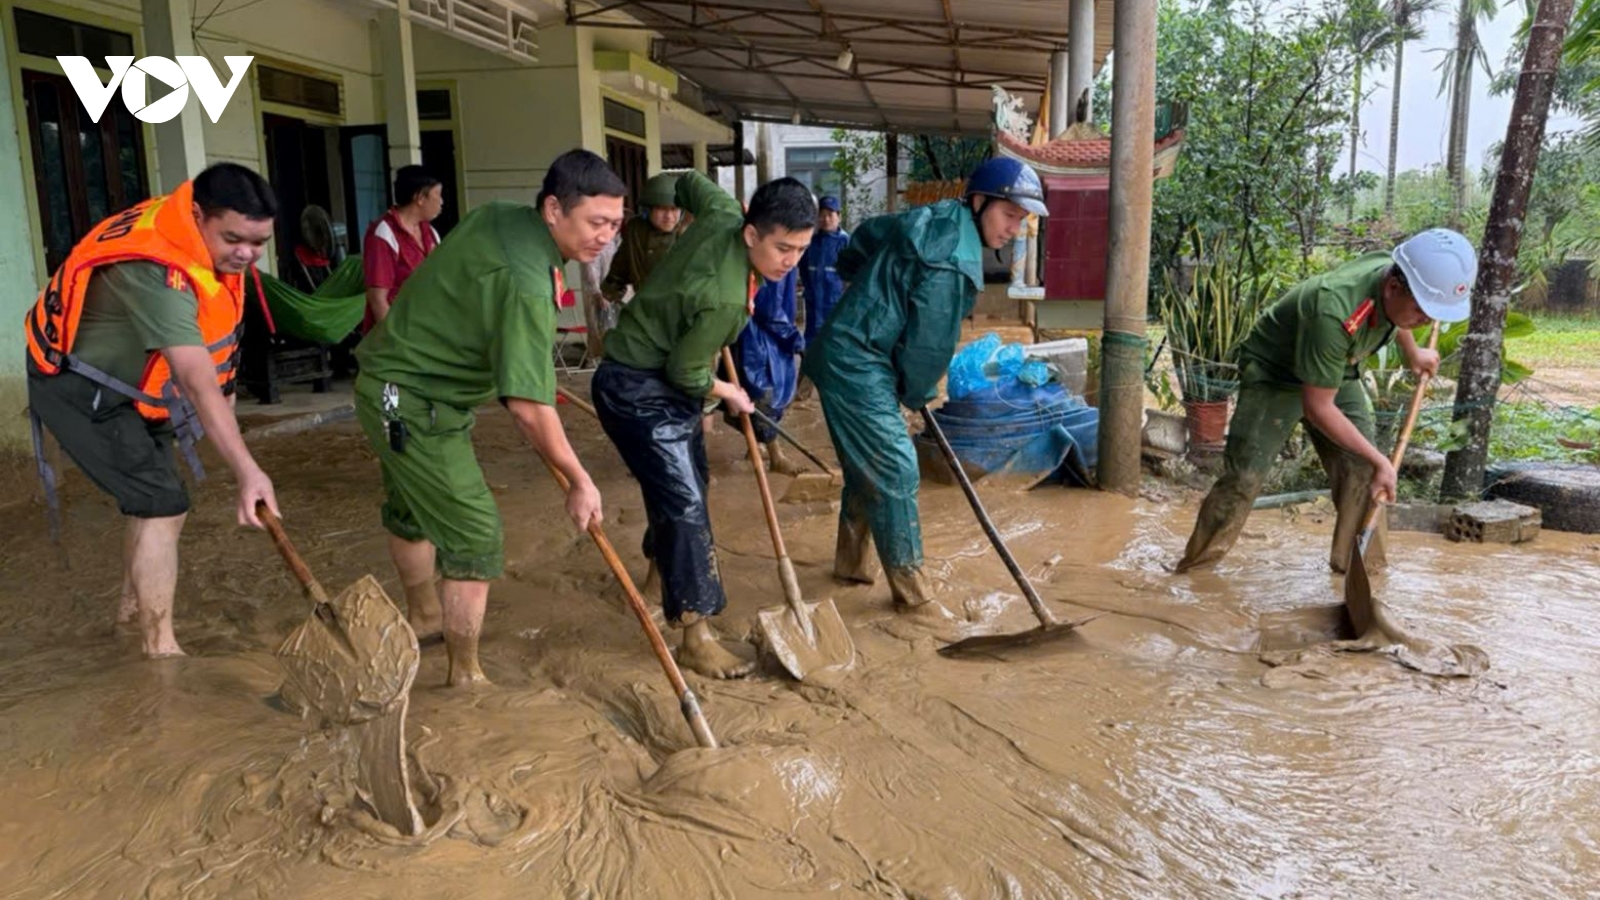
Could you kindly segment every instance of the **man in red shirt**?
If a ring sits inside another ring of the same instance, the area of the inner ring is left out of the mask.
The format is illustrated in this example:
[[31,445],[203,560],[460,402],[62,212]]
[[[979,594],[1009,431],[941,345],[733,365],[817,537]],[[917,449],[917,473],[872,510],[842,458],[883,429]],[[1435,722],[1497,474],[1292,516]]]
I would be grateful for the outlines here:
[[388,314],[391,300],[414,270],[439,243],[440,237],[429,223],[443,211],[442,183],[420,166],[403,166],[396,174],[394,189],[395,205],[369,226],[363,242],[363,257],[367,302],[367,309],[362,328],[363,334]]

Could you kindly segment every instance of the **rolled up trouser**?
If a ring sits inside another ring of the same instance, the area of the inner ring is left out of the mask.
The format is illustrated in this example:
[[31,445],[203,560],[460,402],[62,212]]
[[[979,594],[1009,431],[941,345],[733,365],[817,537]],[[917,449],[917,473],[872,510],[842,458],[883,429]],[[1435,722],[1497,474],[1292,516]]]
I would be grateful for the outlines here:
[[[860,381],[846,390],[817,385],[829,432],[840,459],[844,479],[840,519],[840,532],[858,532],[863,522],[867,526],[884,569],[920,568],[923,559],[917,498],[920,475],[916,454],[899,410],[899,404],[892,386]],[[835,560],[838,572],[841,560]]]
[[[1242,531],[1253,504],[1293,428],[1303,417],[1302,386],[1269,380],[1254,363],[1247,363],[1242,371],[1240,395],[1230,424],[1224,458],[1224,470],[1203,502],[1178,572],[1217,562],[1229,551]],[[1339,515],[1329,562],[1334,571],[1343,572],[1367,509],[1372,472],[1370,464],[1339,447],[1307,422],[1306,429],[1332,482],[1332,495]],[[1344,381],[1334,398],[1337,406],[1370,441],[1374,432],[1371,405],[1357,380]]]
[[720,613],[726,605],[707,508],[708,469],[702,427],[702,403],[669,384],[659,372],[639,370],[608,360],[601,364],[592,379],[591,395],[602,426],[640,486],[649,522],[642,552],[657,565],[661,581],[664,613],[669,622],[678,625],[686,612],[708,617]]

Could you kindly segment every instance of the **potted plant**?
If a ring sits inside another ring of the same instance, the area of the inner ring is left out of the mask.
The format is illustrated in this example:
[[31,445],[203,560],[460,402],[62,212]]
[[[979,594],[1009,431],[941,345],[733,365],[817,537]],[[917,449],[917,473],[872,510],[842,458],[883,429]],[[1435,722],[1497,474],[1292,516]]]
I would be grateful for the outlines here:
[[1249,271],[1221,236],[1207,248],[1194,241],[1202,250],[1194,267],[1167,274],[1158,302],[1185,411],[1191,449],[1218,449],[1224,444],[1231,403],[1238,390],[1238,350],[1263,309],[1279,292],[1281,280],[1275,273]]

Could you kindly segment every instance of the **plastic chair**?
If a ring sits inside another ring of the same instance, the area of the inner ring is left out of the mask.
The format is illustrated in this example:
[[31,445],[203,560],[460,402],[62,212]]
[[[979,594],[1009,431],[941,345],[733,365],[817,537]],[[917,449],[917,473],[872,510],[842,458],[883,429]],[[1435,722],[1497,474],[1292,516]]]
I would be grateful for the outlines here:
[[[587,338],[588,328],[578,307],[575,293],[570,289],[563,292],[558,302],[558,311],[556,339],[553,343],[553,359],[555,367],[563,374],[568,376],[593,369],[596,362],[591,355]],[[574,366],[567,362],[566,348],[575,336],[582,351],[578,364]]]

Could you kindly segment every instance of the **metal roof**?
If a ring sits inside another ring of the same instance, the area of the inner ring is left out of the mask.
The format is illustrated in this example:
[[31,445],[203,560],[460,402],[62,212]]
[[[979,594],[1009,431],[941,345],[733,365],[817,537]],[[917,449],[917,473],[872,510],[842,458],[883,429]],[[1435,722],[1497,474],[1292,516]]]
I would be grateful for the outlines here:
[[[698,83],[723,117],[890,130],[912,133],[989,133],[992,111],[991,86],[997,84],[1036,107],[1047,78],[1050,52],[1067,47],[1069,0],[589,0],[567,3],[569,24],[642,29],[659,34],[652,47],[651,59]],[[1097,70],[1111,49],[1114,0],[1095,0],[1095,63]]]

